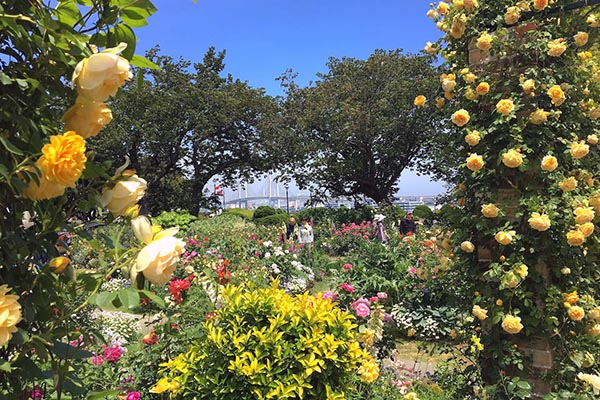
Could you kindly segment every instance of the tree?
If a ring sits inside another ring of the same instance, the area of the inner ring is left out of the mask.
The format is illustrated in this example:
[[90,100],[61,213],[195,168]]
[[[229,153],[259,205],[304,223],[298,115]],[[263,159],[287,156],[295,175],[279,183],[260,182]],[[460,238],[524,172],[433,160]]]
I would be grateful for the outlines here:
[[[207,198],[202,189],[214,176],[219,176],[222,182],[231,184],[239,180],[251,180],[254,174],[271,170],[279,157],[271,156],[269,137],[276,133],[277,103],[261,89],[252,88],[248,84],[230,76],[223,77],[225,52],[216,52],[213,47],[208,50],[202,62],[193,65],[188,61],[158,54],[160,49],[154,48],[146,56],[161,66],[161,70],[152,71],[148,77],[138,76],[137,81],[129,85],[114,102],[115,123],[107,128],[102,141],[97,141],[95,149],[102,160],[130,158],[132,167],[142,174],[148,182],[148,194],[144,205],[152,213],[178,208],[188,209],[192,214],[197,214],[201,203]],[[182,195],[173,196],[174,191]]]
[[398,181],[402,172],[407,168],[419,168],[419,160],[427,156],[429,147],[440,127],[440,121],[431,118],[433,105],[428,102],[422,107],[414,106],[415,93],[426,88],[434,88],[437,84],[436,70],[430,56],[403,54],[401,50],[388,51],[378,50],[366,60],[345,57],[341,59],[331,58],[327,64],[329,72],[318,75],[320,79],[313,85],[303,88],[298,87],[289,73],[281,78],[283,84],[287,89],[287,97],[283,103],[288,130],[285,139],[292,151],[287,157],[290,162],[290,173],[302,188],[309,187],[320,196],[344,196],[358,198],[365,195],[378,203],[390,202],[393,195],[398,189]]

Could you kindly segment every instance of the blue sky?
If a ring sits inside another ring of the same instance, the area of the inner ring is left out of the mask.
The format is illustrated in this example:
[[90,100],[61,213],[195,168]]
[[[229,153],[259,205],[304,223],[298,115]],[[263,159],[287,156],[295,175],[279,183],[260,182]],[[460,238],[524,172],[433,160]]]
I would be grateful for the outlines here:
[[[419,52],[427,41],[434,41],[440,36],[434,23],[425,16],[431,2],[424,0],[254,0],[198,0],[197,4],[191,0],[152,0],[159,11],[149,19],[149,25],[136,30],[138,41],[136,52],[140,54],[157,44],[161,46],[161,53],[177,58],[182,57],[193,62],[200,61],[209,46],[214,46],[218,50],[226,50],[226,72],[256,87],[264,87],[269,95],[277,95],[282,93],[275,78],[290,68],[299,73],[298,84],[305,85],[316,78],[317,72],[326,72],[326,62],[330,56],[341,57],[346,56],[365,59],[376,49],[403,49],[408,52]],[[432,195],[443,192],[442,184],[430,182],[428,178],[405,173],[401,180],[401,195]]]

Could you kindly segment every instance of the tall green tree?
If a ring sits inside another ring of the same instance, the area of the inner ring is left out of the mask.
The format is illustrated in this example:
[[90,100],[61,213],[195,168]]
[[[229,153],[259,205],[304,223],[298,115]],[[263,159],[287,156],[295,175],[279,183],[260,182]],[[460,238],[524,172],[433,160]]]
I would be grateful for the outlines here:
[[341,59],[331,58],[327,65],[330,71],[318,75],[319,79],[315,84],[304,88],[298,87],[289,73],[281,78],[283,84],[287,89],[287,96],[283,104],[288,128],[286,138],[287,148],[293,150],[287,155],[289,171],[301,187],[310,188],[318,197],[343,196],[356,198],[367,197],[378,203],[390,202],[398,188],[400,175],[407,168],[420,168],[419,161],[425,157],[436,134],[440,129],[440,122],[431,118],[433,105],[430,101],[421,107],[414,106],[415,93],[428,89],[433,92],[437,84],[436,68],[429,56],[405,54],[400,50],[387,51],[377,50],[366,60],[345,57]]
[[225,184],[241,180],[251,180],[256,174],[270,170],[276,163],[277,157],[271,157],[270,140],[277,130],[277,103],[261,89],[253,88],[246,83],[229,75],[223,76],[225,52],[210,48],[201,62],[193,65],[188,61],[158,54],[160,49],[155,48],[146,56],[162,67],[131,83],[112,104],[115,122],[105,130],[102,141],[98,141],[95,148],[99,158],[119,163],[129,157],[131,164],[148,182],[148,191],[144,206],[153,213],[175,208],[182,208],[196,214],[207,199],[207,193],[203,193],[204,186],[217,176]]

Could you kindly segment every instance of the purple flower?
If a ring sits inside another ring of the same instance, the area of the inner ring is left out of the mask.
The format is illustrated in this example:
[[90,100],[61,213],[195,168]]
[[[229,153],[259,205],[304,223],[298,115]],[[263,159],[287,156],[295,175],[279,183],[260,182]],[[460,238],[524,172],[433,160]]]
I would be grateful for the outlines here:
[[140,392],[135,391],[133,392],[128,392],[127,395],[126,400],[139,400],[141,399],[141,395]]

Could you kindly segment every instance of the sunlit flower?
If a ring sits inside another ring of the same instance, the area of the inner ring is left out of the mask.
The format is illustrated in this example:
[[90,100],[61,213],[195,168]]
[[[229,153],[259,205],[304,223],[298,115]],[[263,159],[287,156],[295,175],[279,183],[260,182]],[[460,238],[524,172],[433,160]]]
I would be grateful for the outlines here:
[[102,207],[106,207],[115,216],[125,215],[132,206],[135,206],[144,195],[147,187],[147,182],[135,174],[131,174],[124,179],[119,180],[112,188],[104,188],[99,200]]
[[478,131],[470,131],[465,137],[465,142],[469,144],[471,146],[475,146],[480,142],[481,138]]
[[576,224],[581,224],[589,222],[593,220],[595,216],[594,208],[590,207],[577,207],[574,211],[575,219]]
[[534,8],[535,9],[539,11],[544,10],[548,5],[548,0],[534,0],[533,4]]
[[594,28],[600,27],[600,23],[597,20],[595,15],[593,14],[591,14],[587,17],[586,22],[587,24],[588,22],[588,26]]
[[366,383],[371,383],[376,381],[379,376],[379,366],[375,361],[371,359],[371,360],[365,362],[358,368],[358,372],[362,380]]
[[525,94],[531,95],[534,92],[535,88],[535,80],[531,79],[528,79],[521,83],[521,86]]
[[521,10],[520,8],[515,6],[510,6],[512,7],[508,7],[504,16],[504,20],[508,25],[512,25],[516,24],[519,20],[521,16]]
[[469,122],[470,118],[468,111],[464,109],[461,109],[453,113],[451,118],[453,123],[459,127],[461,127],[465,125]]
[[498,215],[500,210],[496,205],[492,203],[488,203],[481,206],[481,211],[485,218],[496,218]]
[[60,256],[52,259],[49,263],[49,267],[51,271],[57,274],[60,274],[67,268],[71,261],[68,257]]
[[471,12],[473,12],[478,6],[478,0],[463,0],[463,4],[466,11]]
[[600,324],[593,324],[588,330],[588,334],[593,337],[595,337],[600,336]]
[[460,246],[461,250],[465,251],[467,253],[472,253],[475,249],[475,247],[473,243],[469,241],[463,241]]
[[449,7],[447,3],[440,1],[438,4],[437,8],[437,12],[441,15],[445,15],[448,13]]
[[507,245],[511,243],[514,239],[516,232],[511,230],[512,231],[501,231],[495,234],[495,240],[499,243],[503,245]]
[[592,386],[593,391],[595,395],[599,395],[600,393],[600,376],[596,375],[589,374],[583,373],[579,372],[581,373],[578,373],[577,378],[581,380]]
[[532,124],[539,125],[545,123],[547,120],[547,118],[550,114],[550,112],[545,111],[542,109],[537,109],[537,110],[531,113],[528,118],[529,122],[534,123]]
[[558,57],[563,54],[567,47],[566,41],[562,38],[558,38],[548,43],[548,50],[547,54],[553,57]]
[[588,143],[592,145],[596,145],[598,142],[598,138],[596,134],[592,134],[587,136],[587,143]]
[[583,46],[585,46],[588,42],[589,36],[587,32],[585,32],[579,31],[578,33],[573,36],[575,44],[580,47]]
[[576,230],[572,230],[568,232],[566,236],[569,246],[574,247],[581,246],[585,241],[585,236],[580,231]]
[[9,294],[11,289],[5,284],[0,286],[0,347],[2,347],[9,342],[12,336],[17,330],[16,325],[22,320],[21,307],[18,301],[19,295]]
[[587,155],[589,152],[589,145],[586,144],[582,141],[578,142],[573,142],[570,147],[570,153],[572,157],[576,159],[580,159]]
[[478,171],[482,168],[485,163],[482,156],[478,155],[474,153],[467,158],[466,163],[467,168],[472,171]]
[[559,183],[559,187],[565,192],[568,192],[574,190],[578,185],[577,181],[574,177],[570,177],[566,179]]
[[570,318],[574,321],[578,321],[582,320],[585,316],[585,312],[583,308],[579,306],[572,306],[568,308],[568,312],[567,312]]
[[85,163],[87,159],[85,153],[86,148],[84,139],[71,130],[61,135],[54,135],[50,137],[50,143],[44,145],[42,149],[42,156],[37,160],[36,164],[42,173],[42,177],[51,182],[55,182],[65,187],[73,187],[81,175],[85,167]]
[[430,54],[430,55],[437,54],[438,50],[437,49],[431,42],[427,42],[424,48],[425,53]]
[[65,122],[65,131],[74,131],[85,139],[95,136],[112,120],[112,113],[105,103],[94,101],[81,96],[77,98],[76,103],[62,116],[62,121]]
[[565,94],[560,85],[554,85],[548,89],[547,93],[550,98],[553,105],[557,106],[557,107],[563,104],[566,99],[566,98]]
[[510,168],[517,168],[522,165],[523,161],[523,157],[520,152],[514,149],[511,149],[506,152],[502,154],[502,161],[504,165]]
[[447,93],[452,92],[456,86],[456,82],[455,79],[451,78],[444,78],[442,81],[442,89]]
[[463,78],[465,81],[465,82],[470,84],[474,82],[477,78],[478,77],[474,74],[469,72],[463,76]]
[[521,323],[521,318],[517,316],[514,316],[510,314],[508,314],[504,316],[503,321],[501,325],[504,331],[510,334],[517,334],[523,329],[523,325]]
[[586,238],[590,236],[594,233],[595,227],[593,223],[591,222],[587,222],[579,225],[576,225],[576,229],[582,233]]
[[528,220],[529,225],[534,229],[540,231],[545,231],[549,229],[551,225],[551,222],[548,216],[544,214],[540,214],[536,212],[534,212]]
[[490,89],[490,87],[489,83],[485,82],[480,82],[476,88],[477,93],[480,95],[484,95],[488,93]]
[[592,59],[593,58],[593,54],[589,51],[585,51],[577,53],[578,58],[582,61],[587,61]]
[[32,167],[28,169],[30,173],[37,175],[38,183],[33,179],[30,180],[27,188],[23,190],[23,196],[33,201],[49,199],[63,195],[65,191],[66,187],[54,181],[49,180],[46,176],[40,176]]
[[514,271],[521,279],[525,279],[528,275],[528,268],[526,264],[519,264],[514,270]]
[[445,102],[445,99],[443,98],[437,98],[436,101],[436,107],[440,110],[442,110],[444,106]]
[[490,50],[493,38],[494,37],[486,32],[483,32],[478,38],[476,42],[476,45],[481,51],[486,52]]
[[568,293],[564,293],[563,296],[564,301],[570,304],[576,304],[580,299],[577,291],[575,289],[575,291]]
[[453,22],[450,30],[450,34],[454,39],[458,39],[461,38],[465,31],[466,27],[467,17],[463,14],[458,14],[460,15],[456,15],[453,19]]
[[422,95],[418,95],[414,100],[414,105],[418,107],[422,107],[426,102],[426,97]]
[[496,111],[505,116],[511,113],[514,109],[514,104],[512,100],[513,99],[501,99],[496,105]]
[[481,321],[485,320],[488,316],[487,317],[488,310],[482,308],[478,305],[474,305],[472,309],[472,314]]

